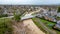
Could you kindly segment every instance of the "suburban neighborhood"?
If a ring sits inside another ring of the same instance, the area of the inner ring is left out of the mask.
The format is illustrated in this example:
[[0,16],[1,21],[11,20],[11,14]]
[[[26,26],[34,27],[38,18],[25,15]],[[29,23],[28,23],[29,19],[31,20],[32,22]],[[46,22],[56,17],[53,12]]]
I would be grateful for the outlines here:
[[39,5],[0,5],[0,32],[1,30],[0,34],[60,34],[60,6],[51,6],[45,5],[47,6]]

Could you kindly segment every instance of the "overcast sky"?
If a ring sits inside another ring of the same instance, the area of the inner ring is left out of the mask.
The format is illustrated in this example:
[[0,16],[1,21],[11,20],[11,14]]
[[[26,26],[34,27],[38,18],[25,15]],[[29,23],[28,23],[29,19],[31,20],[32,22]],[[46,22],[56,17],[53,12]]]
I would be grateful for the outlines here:
[[19,4],[17,5],[26,4],[30,4],[35,5],[39,5],[48,4],[46,5],[53,4],[60,4],[60,0],[0,0],[0,4]]

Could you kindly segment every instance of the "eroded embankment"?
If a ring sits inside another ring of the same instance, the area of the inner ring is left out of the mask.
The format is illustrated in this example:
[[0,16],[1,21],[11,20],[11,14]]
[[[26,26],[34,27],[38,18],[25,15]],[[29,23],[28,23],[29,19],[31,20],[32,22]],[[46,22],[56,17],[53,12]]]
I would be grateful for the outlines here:
[[29,20],[25,20],[21,22],[15,23],[17,22],[14,22],[13,26],[14,28],[14,32],[13,30],[14,34],[46,34],[40,30],[33,22],[32,19],[27,19]]

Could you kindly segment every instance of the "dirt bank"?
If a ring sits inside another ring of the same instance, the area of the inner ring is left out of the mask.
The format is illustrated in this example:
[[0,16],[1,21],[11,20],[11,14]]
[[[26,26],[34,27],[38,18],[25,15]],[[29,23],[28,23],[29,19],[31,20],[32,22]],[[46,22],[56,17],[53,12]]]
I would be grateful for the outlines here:
[[32,19],[27,19],[29,20],[25,20],[21,22],[16,23],[15,21],[13,24],[13,28],[14,26],[13,33],[14,34],[46,34],[40,30],[33,22]]
[[32,31],[29,33],[38,34],[46,34],[40,30],[33,22],[32,19],[27,19],[29,20],[24,20],[23,22],[25,27],[26,26]]

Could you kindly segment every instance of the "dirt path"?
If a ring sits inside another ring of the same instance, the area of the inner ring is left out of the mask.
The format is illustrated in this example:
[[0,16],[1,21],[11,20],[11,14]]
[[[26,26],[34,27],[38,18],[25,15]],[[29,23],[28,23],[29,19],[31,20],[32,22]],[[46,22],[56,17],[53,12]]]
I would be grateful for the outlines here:
[[25,20],[22,22],[17,22],[19,23],[14,22],[13,24],[14,30],[13,29],[13,34],[46,34],[40,30],[33,22],[32,19],[27,19],[29,20]]
[[40,30],[33,22],[32,19],[28,19],[30,20],[24,20],[23,22],[25,27],[26,25],[31,31],[31,33],[36,34],[46,34]]
[[14,27],[13,32],[13,34],[26,34],[24,26],[25,25],[21,22],[18,23],[14,22],[13,27]]

